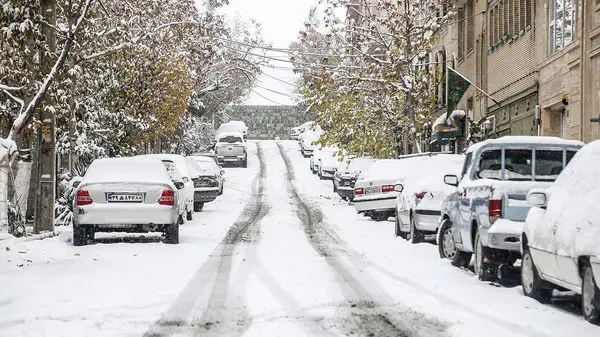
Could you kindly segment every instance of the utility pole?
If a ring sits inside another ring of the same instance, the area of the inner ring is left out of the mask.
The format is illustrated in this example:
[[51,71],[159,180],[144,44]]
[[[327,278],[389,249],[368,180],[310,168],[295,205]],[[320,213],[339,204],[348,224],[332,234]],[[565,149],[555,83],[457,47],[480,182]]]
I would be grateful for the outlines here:
[[[37,111],[38,118],[37,125],[34,121],[34,127],[39,128],[37,137],[38,145],[37,175],[38,181],[35,206],[34,223],[34,232],[54,231],[54,209],[56,182],[56,157],[55,148],[56,144],[55,137],[55,118],[54,113],[46,110],[43,105]],[[56,0],[40,0],[40,14],[49,25],[42,25],[42,32],[45,38],[50,52],[55,54],[57,45],[56,38],[56,31],[52,28],[56,22]],[[45,74],[49,73],[53,65],[51,59],[44,58],[42,53],[40,53],[42,73]]]

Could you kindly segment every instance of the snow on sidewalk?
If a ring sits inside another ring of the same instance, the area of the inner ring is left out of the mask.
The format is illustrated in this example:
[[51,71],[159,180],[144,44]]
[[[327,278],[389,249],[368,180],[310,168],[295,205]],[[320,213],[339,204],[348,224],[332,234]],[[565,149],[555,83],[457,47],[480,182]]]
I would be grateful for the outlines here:
[[302,157],[295,142],[283,141],[284,145],[295,168],[296,178],[306,197],[320,206],[326,218],[326,222],[332,226],[358,258],[365,258],[367,271],[375,276],[387,293],[400,303],[421,312],[452,323],[449,332],[455,336],[475,336],[479,335],[504,337],[509,336],[553,336],[560,337],[570,335],[581,337],[600,335],[600,328],[585,321],[579,311],[567,310],[557,304],[545,305],[524,296],[520,286],[512,288],[499,288],[478,280],[473,273],[453,267],[446,261],[440,259],[435,245],[425,243],[414,245],[394,236],[393,222],[376,222],[355,213],[354,207],[344,202],[332,191],[331,180],[321,181],[309,172],[307,159]]
[[[233,223],[250,197],[251,185],[259,166],[256,154],[256,147],[252,143],[249,147],[249,169],[236,168],[226,169],[224,194],[214,202],[206,204],[203,212],[194,214],[194,220],[181,225],[180,245],[169,245],[159,242],[160,235],[145,234],[141,240],[139,234],[97,233],[100,243],[75,248],[71,242],[71,228],[58,228],[62,233],[56,237],[38,241],[20,242],[8,245],[0,240],[0,336],[139,336],[155,321],[178,295],[193,274],[221,241],[229,225]],[[126,237],[126,242],[120,242],[122,237]]]

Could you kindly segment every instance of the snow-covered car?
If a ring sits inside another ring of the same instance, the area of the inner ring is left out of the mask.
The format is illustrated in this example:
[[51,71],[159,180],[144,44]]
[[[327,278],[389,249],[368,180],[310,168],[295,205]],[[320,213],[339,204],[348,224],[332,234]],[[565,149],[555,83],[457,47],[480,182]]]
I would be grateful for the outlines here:
[[184,157],[177,154],[149,154],[145,155],[139,155],[135,158],[157,159],[162,161],[169,174],[173,180],[184,182],[184,187],[182,191],[183,196],[179,200],[186,212],[186,220],[192,220],[193,216],[194,187],[188,165]]
[[218,158],[216,154],[217,153],[211,152],[196,152],[198,153],[194,153],[190,156],[199,157],[207,157],[212,159],[218,166],[219,164]]
[[218,141],[215,147],[215,151],[220,165],[230,164],[239,165],[243,167],[247,167],[247,144],[240,132],[226,132],[228,133],[223,133],[219,136]]
[[370,158],[360,157],[349,159],[345,168],[339,170],[334,173],[333,184],[333,190],[343,199],[353,201],[354,197],[354,189],[355,183],[361,173],[362,172],[367,170],[375,161],[374,159]]
[[328,179],[333,179],[334,173],[342,168],[344,161],[339,155],[340,149],[336,147],[324,147],[320,152],[317,167],[318,172],[317,173],[321,180]]
[[223,194],[223,176],[225,171],[216,164],[212,158],[201,156],[191,156],[186,158],[192,174],[192,179],[194,186],[194,212],[200,212],[203,208],[205,203],[214,201],[219,196]]
[[423,242],[426,234],[433,234],[437,232],[441,210],[441,205],[446,196],[456,189],[444,183],[444,175],[458,175],[464,163],[464,155],[438,154],[424,161],[418,171],[411,173],[396,191],[401,191],[396,200],[396,214],[395,235],[409,240],[413,243]]
[[310,156],[309,163],[309,167],[310,171],[314,174],[318,174],[318,164],[321,150],[321,146],[316,146],[311,155]]
[[184,183],[180,181],[173,181],[165,169],[164,164],[155,159],[133,158],[113,158],[109,159],[96,159],[89,167],[75,194],[73,226],[73,243],[77,246],[84,245],[94,238],[95,232],[149,232],[160,231],[164,233],[166,243],[175,244],[179,243],[179,226],[183,221],[185,210],[177,200],[184,197],[180,192],[184,187]]
[[425,157],[411,157],[413,158],[393,159],[386,159],[378,160],[371,165],[368,170],[360,175],[354,186],[354,197],[353,201],[356,211],[360,213],[365,212],[375,221],[383,221],[394,215],[396,204],[395,200],[398,194],[395,189],[395,185],[404,181],[405,178],[411,174],[417,165],[423,161]]
[[[518,136],[506,136],[498,139],[492,139],[473,145],[467,149],[461,176],[449,175],[443,177],[446,183],[457,188],[445,201],[440,229],[440,251],[457,250],[452,256],[452,264],[461,267],[468,267],[473,254],[476,275],[483,280],[501,279],[505,270],[509,270],[521,256],[521,235],[529,207],[526,201],[526,195],[531,189],[549,187],[583,143],[554,137]],[[445,236],[451,236],[452,240]]]
[[290,139],[295,140],[299,139],[299,136],[304,132],[310,129],[315,125],[315,121],[308,121],[299,126],[291,128],[290,133]]
[[301,134],[299,140],[301,153],[302,153],[304,157],[308,157],[312,154],[316,147],[315,143],[318,141],[322,134],[322,132],[317,131],[313,130],[309,130]]
[[582,148],[556,179],[552,187],[545,189],[532,189],[527,196],[527,201],[531,207],[524,225],[521,242],[523,255],[521,273],[523,293],[542,302],[549,302],[554,289],[564,288],[581,295],[581,303],[585,319],[596,323],[600,321],[600,291],[598,287],[600,280],[600,206],[600,165],[600,141],[595,141]]

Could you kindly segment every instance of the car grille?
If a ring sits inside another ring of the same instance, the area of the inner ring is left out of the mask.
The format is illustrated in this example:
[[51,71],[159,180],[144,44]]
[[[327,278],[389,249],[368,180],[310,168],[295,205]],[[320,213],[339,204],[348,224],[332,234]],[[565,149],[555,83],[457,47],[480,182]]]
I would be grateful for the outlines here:
[[195,188],[206,187],[217,187],[218,183],[215,179],[207,177],[201,177],[199,178],[194,178],[192,179]]

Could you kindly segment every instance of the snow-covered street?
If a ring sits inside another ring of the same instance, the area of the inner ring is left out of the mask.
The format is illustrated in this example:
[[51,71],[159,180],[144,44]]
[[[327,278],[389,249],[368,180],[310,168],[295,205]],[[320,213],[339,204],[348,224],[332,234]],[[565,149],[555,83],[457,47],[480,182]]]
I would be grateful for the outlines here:
[[203,211],[181,226],[180,245],[163,244],[159,235],[99,234],[95,244],[79,247],[72,246],[71,228],[59,228],[60,234],[49,239],[30,241],[0,240],[0,336],[397,336],[521,336],[554,337],[571,335],[581,337],[600,335],[600,327],[587,323],[580,313],[579,302],[571,296],[561,296],[548,306],[524,296],[520,286],[505,288],[479,281],[471,271],[458,269],[438,257],[437,247],[429,243],[415,245],[394,236],[394,222],[377,222],[356,213],[353,207],[333,193],[331,180],[320,180],[308,170],[308,159],[302,157],[295,141],[261,141],[249,143],[248,169],[232,168],[226,170],[223,196],[205,206]]

